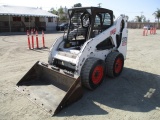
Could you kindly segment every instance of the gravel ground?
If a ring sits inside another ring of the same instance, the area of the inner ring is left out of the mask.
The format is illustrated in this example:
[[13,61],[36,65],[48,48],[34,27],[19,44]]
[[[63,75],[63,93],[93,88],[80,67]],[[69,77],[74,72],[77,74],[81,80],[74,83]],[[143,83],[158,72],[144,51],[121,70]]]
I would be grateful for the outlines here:
[[[33,65],[38,60],[42,61],[47,62],[48,54],[48,49],[38,50],[28,50],[27,45],[27,36],[22,34],[23,35],[17,35],[4,33],[0,33],[0,99],[0,120],[68,120],[66,119],[75,120],[91,120],[95,119],[102,120],[107,119],[118,120],[133,120],[137,119],[144,120],[156,120],[160,119],[160,30],[158,30],[156,35],[142,36],[142,30],[138,29],[129,29],[128,45],[127,58],[125,62],[124,69],[121,75],[115,79],[107,78],[100,87],[93,91],[89,91],[84,89],[84,95],[81,100],[75,103],[64,109],[56,116],[52,117],[41,109],[35,105],[22,95],[15,89],[16,84],[23,76]],[[50,33],[45,34],[46,46],[50,47],[54,40],[58,37],[62,35],[62,33]],[[41,35],[39,35],[40,39],[41,41]]]

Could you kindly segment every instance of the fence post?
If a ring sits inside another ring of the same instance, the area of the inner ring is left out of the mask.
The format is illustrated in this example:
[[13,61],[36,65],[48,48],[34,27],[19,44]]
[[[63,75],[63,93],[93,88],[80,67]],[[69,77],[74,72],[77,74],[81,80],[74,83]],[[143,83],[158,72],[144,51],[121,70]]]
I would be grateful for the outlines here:
[[45,44],[44,35],[43,29],[42,32],[42,38],[43,48],[45,48]]
[[152,27],[150,27],[150,34],[152,34]]
[[146,37],[148,34],[148,28],[146,28]]
[[28,48],[31,49],[30,40],[29,31],[27,30],[28,42]]
[[143,36],[145,36],[145,27],[143,30]]
[[37,49],[39,49],[38,36],[38,32],[36,30],[36,41]]
[[34,38],[33,33],[33,29],[31,29],[32,41],[32,49],[34,49]]

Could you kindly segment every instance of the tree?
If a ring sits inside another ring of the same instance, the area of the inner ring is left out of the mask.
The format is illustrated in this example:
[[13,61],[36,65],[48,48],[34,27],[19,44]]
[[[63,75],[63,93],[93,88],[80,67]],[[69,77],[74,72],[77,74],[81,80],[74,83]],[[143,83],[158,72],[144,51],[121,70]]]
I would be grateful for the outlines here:
[[62,6],[58,9],[59,16],[60,15],[64,14],[64,12]]
[[143,20],[143,22],[147,22],[146,17],[144,17]]
[[74,4],[74,7],[82,7],[82,4],[81,3],[78,3]]
[[58,10],[59,19],[62,20],[63,18],[64,11],[63,10],[62,5]]
[[147,22],[149,23],[150,21],[148,18]]
[[59,19],[63,21],[67,20],[67,17],[66,16],[63,16]]
[[125,17],[127,18],[127,22],[129,20],[129,16],[126,15]]
[[98,6],[100,8],[101,8],[101,4],[103,3],[99,3]]
[[158,18],[158,28],[159,26],[160,13],[160,9],[157,8],[157,12],[156,10],[153,14],[154,15],[157,20]]
[[48,11],[54,14],[58,15],[58,11],[57,11],[53,8],[52,8]]
[[135,16],[136,22],[142,22],[142,20],[146,17],[142,15],[140,16]]

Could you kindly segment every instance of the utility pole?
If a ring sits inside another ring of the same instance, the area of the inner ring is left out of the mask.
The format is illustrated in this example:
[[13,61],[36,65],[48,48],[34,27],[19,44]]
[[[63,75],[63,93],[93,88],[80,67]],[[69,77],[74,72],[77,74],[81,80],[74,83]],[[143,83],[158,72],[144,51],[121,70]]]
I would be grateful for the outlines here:
[[142,10],[141,14],[140,18],[141,16],[141,22],[144,22],[144,18],[145,19],[143,15],[143,11]]
[[98,3],[98,7],[100,8],[102,3]]

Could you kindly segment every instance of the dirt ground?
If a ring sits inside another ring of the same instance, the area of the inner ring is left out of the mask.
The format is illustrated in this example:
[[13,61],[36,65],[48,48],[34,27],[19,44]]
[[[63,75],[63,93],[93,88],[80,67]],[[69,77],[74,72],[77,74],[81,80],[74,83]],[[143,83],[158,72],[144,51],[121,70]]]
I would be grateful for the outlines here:
[[[33,65],[38,60],[42,61],[47,62],[48,56],[48,49],[38,50],[27,50],[27,35],[9,35],[6,33],[0,33],[0,120],[68,120],[93,120],[95,119],[100,120],[104,120],[108,119],[115,120],[156,120],[160,119],[160,30],[158,30],[156,35],[142,36],[142,30],[138,29],[129,29],[128,40],[128,45],[127,58],[125,62],[124,69],[121,75],[114,79],[108,78],[104,81],[100,87],[93,91],[84,90],[84,96],[77,102],[64,109],[56,116],[52,117],[47,113],[41,109],[31,102],[25,97],[15,89],[16,84],[23,76]],[[62,35],[62,33],[55,33],[51,34],[45,34],[46,46],[50,47],[53,42],[57,37]],[[41,41],[41,36],[39,38]],[[43,45],[40,43],[41,47]]]

